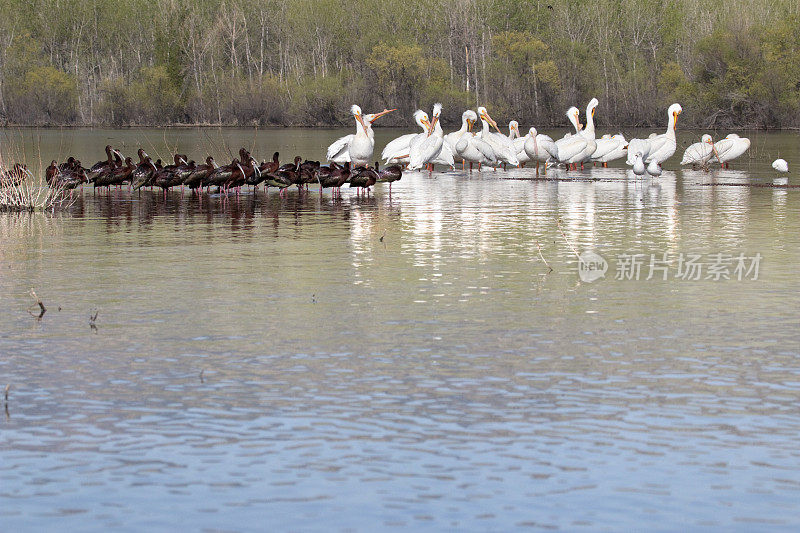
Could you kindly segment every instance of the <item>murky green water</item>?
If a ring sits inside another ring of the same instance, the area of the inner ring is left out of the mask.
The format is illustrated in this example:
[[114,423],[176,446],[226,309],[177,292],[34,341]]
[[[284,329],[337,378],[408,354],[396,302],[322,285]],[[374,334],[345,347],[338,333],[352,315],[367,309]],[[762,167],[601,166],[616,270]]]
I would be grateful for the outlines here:
[[[0,388],[10,384],[7,408],[0,421],[0,528],[91,530],[438,530],[509,531],[527,526],[571,530],[795,530],[800,524],[796,503],[800,494],[800,296],[800,190],[742,186],[773,183],[770,162],[778,156],[800,164],[797,135],[761,133],[735,169],[708,173],[678,170],[676,155],[659,179],[635,179],[621,168],[549,173],[570,181],[531,181],[532,170],[408,174],[389,191],[381,185],[365,200],[345,190],[341,200],[292,190],[285,199],[260,191],[229,198],[127,191],[83,192],[69,212],[53,216],[0,214]],[[199,159],[207,150],[220,157],[244,144],[263,160],[274,151],[318,157],[341,132],[318,130],[207,130],[41,131],[3,132],[29,160],[75,154],[87,165],[99,159],[107,142],[133,153],[139,144],[164,158],[168,145]],[[581,282],[575,252],[599,253],[608,267],[604,280]],[[32,286],[49,310],[39,322],[29,314]],[[378,147],[398,132],[378,130]],[[96,330],[88,322],[97,309]]]

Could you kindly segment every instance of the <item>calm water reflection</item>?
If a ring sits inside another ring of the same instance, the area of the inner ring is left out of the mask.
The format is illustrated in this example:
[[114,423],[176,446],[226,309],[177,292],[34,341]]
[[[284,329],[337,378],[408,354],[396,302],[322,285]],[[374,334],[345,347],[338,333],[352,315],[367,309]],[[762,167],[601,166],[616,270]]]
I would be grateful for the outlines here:
[[[230,199],[171,194],[84,191],[70,212],[51,216],[0,215],[0,387],[11,384],[6,415],[0,415],[0,524],[3,530],[65,528],[70,529],[376,530],[381,529],[507,531],[526,526],[569,530],[796,529],[799,525],[800,340],[797,266],[800,262],[800,191],[714,184],[772,182],[770,146],[800,162],[795,135],[761,136],[740,169],[708,173],[668,169],[658,180],[635,179],[620,168],[570,172],[571,181],[531,181],[531,171],[408,174],[389,192],[381,186],[368,199],[291,192],[286,199],[261,191]],[[676,280],[678,255],[763,255],[757,280]],[[225,131],[231,147],[249,138],[259,155],[318,149],[339,132],[289,130],[264,132]],[[67,151],[93,163],[105,138],[159,139],[155,132],[128,130],[120,132],[69,132],[61,137]],[[580,283],[573,249],[596,251],[609,262],[605,280]],[[639,280],[615,280],[620,255],[637,253],[647,257]],[[213,142],[192,130],[172,132],[164,144],[195,152]],[[651,253],[672,258],[668,281],[647,278]],[[33,286],[49,309],[40,322],[26,313]],[[57,153],[52,132],[44,132],[42,153]],[[92,309],[100,310],[95,331],[88,324]]]

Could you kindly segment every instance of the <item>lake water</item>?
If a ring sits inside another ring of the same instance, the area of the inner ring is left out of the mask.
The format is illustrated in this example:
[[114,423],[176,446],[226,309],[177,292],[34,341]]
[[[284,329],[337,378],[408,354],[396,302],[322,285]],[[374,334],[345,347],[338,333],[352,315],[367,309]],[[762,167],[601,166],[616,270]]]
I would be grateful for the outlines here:
[[[775,179],[769,163],[778,156],[800,166],[798,135],[752,133],[753,148],[729,170],[678,170],[681,148],[658,179],[637,179],[623,168],[549,171],[547,180],[532,180],[533,170],[408,173],[391,190],[380,184],[369,198],[290,191],[284,200],[273,190],[226,198],[172,193],[83,190],[70,210],[52,215],[0,214],[0,388],[11,385],[0,418],[0,530],[26,530],[424,531],[601,530],[797,530],[800,526],[800,296],[800,189],[763,187]],[[31,162],[75,155],[87,166],[102,158],[107,142],[132,155],[138,145],[166,159],[173,148],[199,160],[208,151],[224,161],[243,144],[264,160],[275,150],[319,159],[340,130],[4,130],[4,148]],[[592,252],[604,278],[582,282],[576,253]],[[34,317],[32,287],[48,309],[40,321]],[[378,149],[398,131],[377,130]],[[680,133],[683,147],[700,133]]]

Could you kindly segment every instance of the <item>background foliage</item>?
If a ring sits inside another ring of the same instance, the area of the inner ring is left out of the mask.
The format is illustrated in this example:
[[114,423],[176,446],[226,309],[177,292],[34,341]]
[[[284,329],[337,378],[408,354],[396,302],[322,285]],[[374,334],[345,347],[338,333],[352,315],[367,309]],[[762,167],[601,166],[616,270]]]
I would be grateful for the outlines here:
[[411,111],[440,100],[445,106],[444,122],[457,122],[464,107],[483,104],[500,117],[539,125],[562,124],[564,110],[573,104],[582,107],[595,95],[601,102],[597,117],[599,124],[634,125],[662,124],[665,106],[677,100],[684,106],[683,124],[706,127],[800,127],[800,3],[795,0],[552,0],[33,0],[0,0],[0,121],[21,124],[155,125],[172,123],[252,125],[335,125],[348,122],[348,104],[358,103],[367,110],[396,106],[401,110],[383,123],[408,123]]

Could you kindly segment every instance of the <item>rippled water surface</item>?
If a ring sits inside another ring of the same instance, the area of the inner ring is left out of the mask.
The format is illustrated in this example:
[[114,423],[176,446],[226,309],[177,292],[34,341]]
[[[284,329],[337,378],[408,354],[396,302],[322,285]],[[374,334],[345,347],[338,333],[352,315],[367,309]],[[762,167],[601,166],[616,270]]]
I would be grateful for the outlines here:
[[[0,214],[0,388],[10,385],[0,426],[0,530],[22,530],[411,530],[509,531],[527,527],[569,530],[796,530],[800,525],[800,322],[800,189],[764,187],[776,179],[768,164],[778,156],[800,166],[797,135],[761,133],[735,169],[707,172],[678,169],[676,154],[658,179],[636,179],[623,168],[549,171],[547,180],[533,180],[534,170],[408,173],[391,190],[380,184],[369,198],[290,191],[285,199],[263,189],[228,198],[152,191],[82,191],[70,211],[53,215]],[[207,151],[222,159],[243,144],[264,160],[274,151],[318,157],[341,131],[309,130],[74,130],[3,132],[29,162],[76,154],[88,167],[109,141],[131,154],[139,144],[162,157],[177,148],[197,159]],[[579,279],[577,255],[591,249],[608,263],[605,278],[589,283]],[[33,287],[48,309],[40,321],[30,315]],[[685,261],[696,253],[701,279],[685,279]],[[397,132],[379,130],[378,147]],[[626,267],[635,253],[640,273]],[[681,134],[682,146],[700,134]],[[749,270],[735,270],[741,254]]]

